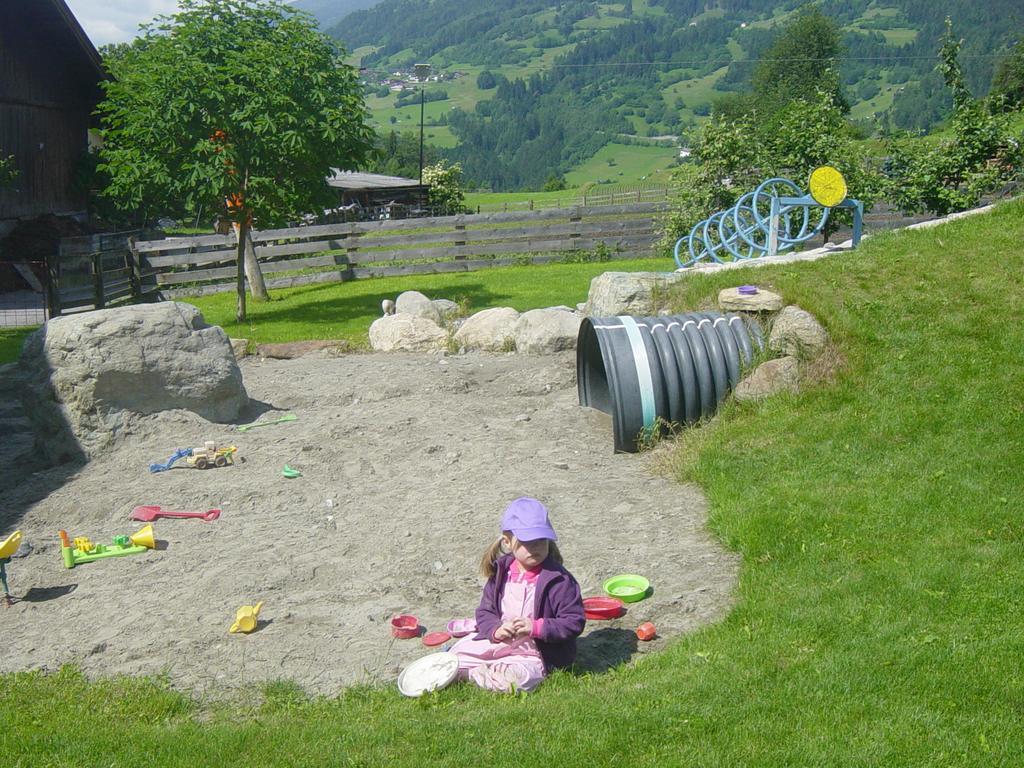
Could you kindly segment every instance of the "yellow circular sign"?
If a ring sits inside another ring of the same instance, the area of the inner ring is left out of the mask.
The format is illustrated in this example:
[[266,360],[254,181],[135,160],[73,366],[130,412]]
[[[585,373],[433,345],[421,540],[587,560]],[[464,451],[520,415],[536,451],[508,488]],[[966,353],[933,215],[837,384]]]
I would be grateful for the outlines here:
[[846,182],[840,171],[831,166],[820,166],[810,173],[809,188],[812,198],[820,205],[831,208],[846,200],[848,190]]

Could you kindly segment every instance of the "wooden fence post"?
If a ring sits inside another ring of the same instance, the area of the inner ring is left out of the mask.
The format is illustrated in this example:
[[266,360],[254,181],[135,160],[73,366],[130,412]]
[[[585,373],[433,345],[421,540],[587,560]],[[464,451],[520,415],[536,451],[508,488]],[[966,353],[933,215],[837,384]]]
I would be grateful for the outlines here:
[[141,255],[136,251],[135,244],[137,239],[134,235],[127,238],[129,268],[131,272],[130,281],[133,300],[141,298],[142,293],[141,278]]
[[105,305],[103,269],[103,256],[102,252],[95,252],[91,255],[94,301],[93,301],[95,309],[102,309]]
[[[455,233],[465,232],[466,228],[464,223],[455,223],[454,227]],[[453,241],[453,246],[465,246],[468,242],[464,239],[460,240]],[[466,260],[466,253],[459,253],[454,256],[455,260]]]
[[345,256],[346,262],[345,273],[351,273],[354,264],[353,257],[355,257],[359,249],[359,243],[362,233],[354,232],[346,235],[345,239],[347,247]]
[[58,284],[59,266],[60,258],[63,246],[62,243],[58,245],[58,252],[55,259],[53,253],[47,253],[45,258],[46,282],[45,296],[47,307],[47,318],[59,317],[61,313],[59,289]]

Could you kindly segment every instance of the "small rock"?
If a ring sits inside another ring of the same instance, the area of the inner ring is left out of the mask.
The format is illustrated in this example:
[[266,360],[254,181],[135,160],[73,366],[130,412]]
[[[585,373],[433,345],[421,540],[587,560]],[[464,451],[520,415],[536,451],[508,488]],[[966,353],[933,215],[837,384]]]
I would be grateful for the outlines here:
[[248,355],[248,339],[240,338],[228,338],[231,345],[232,351],[236,359],[240,359]]
[[370,325],[369,336],[371,347],[377,351],[397,351],[430,352],[440,351],[447,342],[448,335],[436,322],[428,318],[399,310],[396,315],[378,318]]
[[806,360],[814,358],[823,351],[829,341],[829,335],[813,315],[795,305],[791,305],[784,308],[775,319],[769,339],[769,347],[786,355],[790,355]]
[[761,289],[755,294],[740,293],[738,287],[721,289],[718,296],[719,307],[724,311],[773,312],[783,308],[783,300],[781,296],[773,292]]
[[432,569],[436,572],[440,572],[444,570],[444,564],[439,560],[432,562]]
[[327,508],[333,508],[334,503],[333,499],[329,498],[327,499],[326,499],[324,503]]
[[351,350],[351,344],[345,340],[311,340],[307,341],[266,344],[257,345],[257,351],[263,358],[280,359],[294,359],[311,353],[325,350],[338,354],[346,352]]
[[567,470],[569,469],[569,464],[565,462],[556,462],[553,466],[558,469]]
[[769,360],[760,365],[739,383],[734,391],[734,397],[741,402],[759,400],[784,391],[795,392],[799,390],[799,373],[798,362],[795,357],[788,356],[780,358]]
[[443,317],[437,306],[425,295],[417,291],[406,291],[398,296],[395,303],[396,314],[403,314],[427,319],[439,324],[443,322]]
[[456,302],[445,299],[434,299],[432,303],[441,317],[442,321],[447,322],[453,321],[460,311],[460,307]]
[[384,299],[381,304],[382,311],[384,316],[394,315],[396,311],[395,301],[388,299]]
[[515,419],[516,422],[526,422],[530,421],[531,417],[527,414],[523,413],[516,416]]

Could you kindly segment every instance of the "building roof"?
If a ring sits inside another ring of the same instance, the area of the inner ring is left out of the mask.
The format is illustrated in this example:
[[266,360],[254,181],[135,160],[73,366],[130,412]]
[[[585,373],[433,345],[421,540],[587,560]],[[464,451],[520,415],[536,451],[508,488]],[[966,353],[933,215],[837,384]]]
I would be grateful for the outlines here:
[[101,57],[70,9],[63,0],[48,0],[60,16],[68,29],[75,39],[79,48],[95,71],[98,79],[105,79],[107,76],[103,67]]
[[328,185],[334,188],[349,190],[380,189],[395,189],[421,186],[417,180],[400,177],[351,171],[344,171],[334,168],[331,176],[327,178]]

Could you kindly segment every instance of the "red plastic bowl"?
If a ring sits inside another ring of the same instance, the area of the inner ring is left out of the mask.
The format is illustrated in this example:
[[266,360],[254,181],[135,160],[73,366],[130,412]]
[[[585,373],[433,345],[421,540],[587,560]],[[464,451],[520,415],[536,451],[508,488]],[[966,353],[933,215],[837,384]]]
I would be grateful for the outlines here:
[[622,600],[616,598],[599,596],[585,598],[583,602],[586,618],[592,620],[607,620],[617,618],[621,616],[625,613],[625,606]]
[[414,616],[406,614],[403,614],[394,616],[391,621],[392,633],[394,637],[401,639],[408,639],[416,637],[420,634],[420,629],[418,619]]

